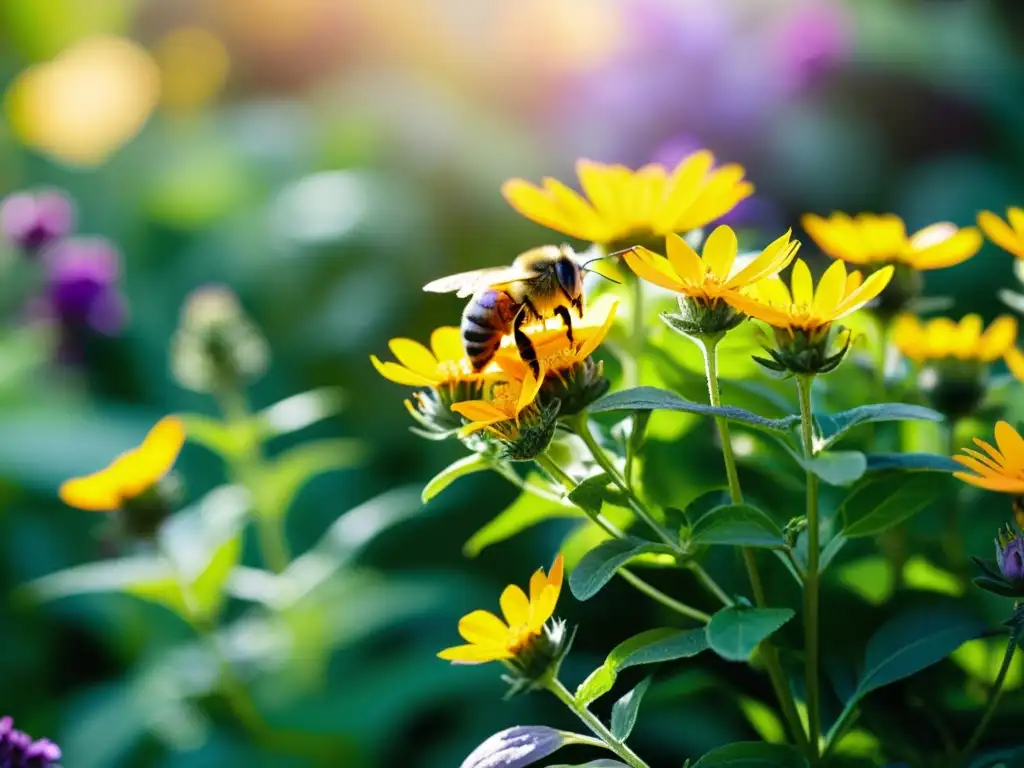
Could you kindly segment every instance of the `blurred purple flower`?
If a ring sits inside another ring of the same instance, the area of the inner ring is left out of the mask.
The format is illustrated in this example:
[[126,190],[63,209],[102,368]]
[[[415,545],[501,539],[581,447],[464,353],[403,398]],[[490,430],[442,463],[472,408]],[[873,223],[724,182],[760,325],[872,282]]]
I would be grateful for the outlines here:
[[22,192],[9,195],[0,206],[0,230],[10,243],[30,254],[35,254],[45,247],[70,234],[74,227],[75,212],[72,202],[61,192],[52,190],[33,192]]
[[122,328],[124,319],[124,303],[118,288],[120,257],[114,245],[103,238],[82,238],[65,239],[46,252],[46,263],[48,274],[48,297],[49,307],[55,319],[63,325],[87,328],[106,335],[113,335]]
[[56,744],[47,739],[34,740],[23,732],[14,729],[12,717],[6,716],[0,718],[0,768],[51,768],[61,759],[61,750]]
[[807,86],[820,74],[840,62],[848,55],[850,46],[850,34],[848,23],[836,5],[819,0],[800,7],[783,20],[776,39],[781,78],[792,92]]

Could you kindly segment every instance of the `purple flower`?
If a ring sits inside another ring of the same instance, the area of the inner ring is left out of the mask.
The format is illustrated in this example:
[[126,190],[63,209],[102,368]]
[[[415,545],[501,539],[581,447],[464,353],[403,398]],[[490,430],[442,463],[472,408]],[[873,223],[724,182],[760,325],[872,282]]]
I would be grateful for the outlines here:
[[10,243],[30,254],[35,254],[45,247],[69,235],[73,229],[75,216],[72,202],[60,191],[17,192],[7,197],[0,206],[0,230]]
[[544,726],[517,726],[494,734],[474,750],[463,762],[461,768],[523,768],[547,757],[566,744],[566,733]]
[[14,729],[12,717],[7,716],[0,718],[0,768],[51,768],[61,759],[61,750],[56,744],[47,739],[34,740],[23,732]]
[[1024,582],[1024,538],[1016,535],[1011,530],[1006,533],[1001,533],[996,542],[996,558],[1001,573],[1009,582]]
[[822,3],[814,3],[794,11],[782,24],[776,41],[781,67],[780,76],[793,91],[807,86],[816,76],[842,61],[849,54],[850,40],[849,24],[837,7]]
[[49,309],[54,319],[64,328],[93,331],[112,336],[122,328],[125,314],[124,302],[118,287],[120,260],[118,252],[110,242],[101,238],[73,238],[62,241],[46,252],[46,264],[48,273],[47,294]]

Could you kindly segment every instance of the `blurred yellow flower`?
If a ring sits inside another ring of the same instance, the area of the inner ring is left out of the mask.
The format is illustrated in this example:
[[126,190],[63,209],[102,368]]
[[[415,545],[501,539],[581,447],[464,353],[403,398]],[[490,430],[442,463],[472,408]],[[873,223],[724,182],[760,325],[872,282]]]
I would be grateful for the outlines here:
[[127,39],[104,36],[80,41],[50,62],[33,66],[18,75],[6,92],[6,112],[16,135],[22,142],[56,161],[78,166],[97,166],[138,133],[156,106],[160,89],[160,71],[147,50]]
[[178,110],[194,110],[216,97],[223,87],[228,75],[230,61],[228,52],[221,40],[209,30],[196,27],[181,27],[168,32],[156,45],[154,53],[162,75],[162,87],[161,100],[165,106]]
[[917,363],[949,358],[987,363],[1009,356],[1014,352],[1019,325],[1014,317],[1007,315],[1000,316],[983,331],[983,322],[980,316],[975,314],[968,315],[956,322],[948,318],[936,318],[925,322],[913,315],[905,314],[896,319],[893,331],[893,342],[902,354]]
[[383,362],[375,355],[371,355],[371,362],[379,373],[392,382],[407,386],[433,386],[479,380],[482,374],[473,370],[471,362],[464,352],[460,329],[454,326],[444,326],[434,330],[431,336],[429,349],[418,342],[405,338],[394,338],[389,343],[389,347],[399,362]]
[[860,265],[901,263],[918,270],[929,270],[952,266],[967,260],[978,252],[982,243],[981,233],[974,227],[959,228],[948,222],[937,223],[924,228],[908,237],[904,223],[898,216],[891,214],[878,215],[865,213],[853,217],[837,212],[826,218],[813,214],[807,214],[801,218],[802,226],[823,252],[832,257]]
[[[508,377],[493,384],[485,399],[463,401],[451,404],[451,410],[470,421],[458,431],[462,437],[486,428],[501,437],[514,437],[518,430],[520,414],[535,401],[544,381],[545,371],[542,365],[539,376],[534,376],[533,372],[519,360],[505,359],[497,360],[498,365]],[[509,421],[514,429],[507,429]]]
[[1007,214],[1007,220],[1005,221],[990,211],[981,211],[977,217],[977,223],[989,239],[1001,248],[1019,258],[1024,260],[1024,209],[1017,207],[1009,207]]
[[1019,495],[1024,494],[1024,440],[1010,424],[1000,420],[995,427],[995,438],[998,449],[978,438],[974,438],[974,442],[984,453],[967,448],[962,449],[963,455],[954,456],[953,459],[971,471],[954,473],[955,477],[969,484],[988,490]]
[[108,467],[89,475],[68,480],[59,487],[59,495],[62,501],[70,506],[89,511],[115,511],[126,503],[150,490],[171,470],[183,445],[185,438],[185,426],[179,417],[167,416],[159,421],[150,431],[140,446],[122,453]]
[[477,610],[463,617],[458,624],[459,633],[469,644],[444,649],[438,654],[439,658],[459,664],[478,664],[514,658],[529,647],[536,639],[543,636],[545,623],[553,616],[562,587],[564,563],[563,556],[558,554],[547,577],[541,567],[531,577],[529,596],[517,585],[507,585],[500,598],[500,604],[504,617],[504,621],[489,611]]
[[519,213],[536,222],[567,235],[596,243],[605,244],[690,230],[704,226],[727,213],[739,202],[753,193],[753,185],[744,179],[745,169],[736,163],[713,169],[713,154],[703,149],[684,158],[673,171],[655,163],[634,171],[620,165],[607,165],[583,159],[575,166],[584,195],[579,194],[556,179],[545,177],[540,188],[522,179],[511,179],[501,189],[506,199]]
[[847,274],[844,262],[836,261],[823,274],[815,290],[810,270],[802,259],[796,259],[792,270],[791,291],[781,279],[773,277],[762,280],[742,292],[731,292],[724,295],[726,301],[741,312],[781,329],[798,329],[809,332],[826,327],[833,322],[861,308],[881,293],[891,279],[894,270],[892,266],[883,267],[864,280],[858,270]]
[[758,256],[741,268],[736,269],[737,237],[730,227],[724,225],[716,228],[705,241],[700,257],[684,239],[675,234],[669,234],[666,238],[667,259],[641,246],[626,252],[624,258],[628,266],[642,279],[673,291],[707,302],[717,300],[727,293],[736,291],[777,273],[792,261],[800,246],[799,241],[791,240],[789,231],[766,247]]

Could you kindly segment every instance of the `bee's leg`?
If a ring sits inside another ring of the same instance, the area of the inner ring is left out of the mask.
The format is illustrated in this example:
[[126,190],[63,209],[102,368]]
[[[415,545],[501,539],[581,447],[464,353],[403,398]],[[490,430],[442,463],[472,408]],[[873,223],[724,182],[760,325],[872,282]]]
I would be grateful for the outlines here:
[[582,319],[584,312],[583,300],[582,295],[575,300],[574,304],[578,314],[579,318]]
[[557,306],[554,311],[557,316],[562,320],[565,326],[567,338],[570,343],[574,342],[571,314],[566,306]]
[[513,326],[513,336],[522,360],[525,363],[529,366],[535,377],[540,377],[540,367],[537,359],[535,347],[527,335],[520,327],[527,321],[527,313],[521,310],[516,316]]

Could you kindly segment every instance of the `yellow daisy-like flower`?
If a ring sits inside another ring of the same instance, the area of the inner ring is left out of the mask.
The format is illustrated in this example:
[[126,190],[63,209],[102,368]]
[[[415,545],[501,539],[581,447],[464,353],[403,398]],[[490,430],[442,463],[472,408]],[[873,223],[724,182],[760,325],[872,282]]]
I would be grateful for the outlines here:
[[790,239],[791,231],[787,232],[769,245],[755,258],[737,270],[736,260],[738,249],[737,237],[730,227],[723,225],[716,228],[707,238],[700,257],[684,239],[675,234],[666,236],[667,259],[639,245],[624,254],[625,261],[636,275],[649,282],[690,297],[710,302],[775,274],[787,266],[797,254],[800,243]]
[[556,558],[547,577],[542,568],[535,572],[530,581],[530,597],[517,585],[507,585],[500,598],[500,604],[504,617],[504,621],[489,611],[478,610],[464,616],[459,622],[458,631],[468,644],[448,648],[438,654],[439,658],[459,664],[479,664],[493,661],[514,659],[544,634],[544,625],[553,615],[562,588],[564,561],[560,553]]
[[454,326],[444,326],[432,331],[429,348],[418,342],[405,338],[393,338],[388,345],[398,362],[383,362],[375,355],[371,355],[371,362],[379,373],[392,382],[408,386],[433,386],[480,379],[481,373],[475,372],[463,348],[460,329]]
[[974,442],[983,452],[965,448],[962,455],[953,456],[954,460],[970,471],[953,473],[955,477],[971,485],[993,491],[1018,495],[1024,494],[1024,439],[1008,422],[1000,421],[995,425],[995,437],[997,448],[978,438],[974,438]]
[[657,164],[649,164],[635,171],[620,165],[607,165],[583,159],[577,162],[576,168],[583,194],[578,193],[556,179],[546,177],[539,187],[521,179],[511,179],[503,185],[502,192],[506,199],[520,214],[551,229],[576,238],[602,244],[685,231],[704,226],[727,213],[738,203],[753,193],[753,185],[744,179],[745,169],[737,164],[728,164],[713,170],[714,160],[712,152],[701,150],[686,157],[672,170]]
[[[471,421],[458,432],[462,437],[486,428],[500,435],[504,431],[496,429],[496,425],[512,422],[518,427],[520,414],[534,402],[543,383],[545,371],[542,366],[539,378],[529,368],[517,360],[505,359],[497,363],[508,376],[503,380],[499,381],[492,386],[487,399],[458,402],[451,405],[451,410]],[[526,373],[522,378],[518,378],[520,373]]]
[[183,421],[176,416],[167,416],[159,421],[150,431],[140,446],[122,453],[106,468],[89,475],[68,480],[59,487],[59,495],[62,501],[70,506],[89,511],[115,511],[155,486],[172,468],[184,443],[186,433]]
[[1009,207],[1007,214],[1007,220],[1005,221],[990,211],[981,211],[977,217],[977,223],[988,238],[998,246],[1020,259],[1024,259],[1024,209],[1017,207]]
[[864,266],[877,264],[900,263],[917,270],[928,270],[948,267],[961,263],[976,254],[982,245],[982,234],[974,227],[959,228],[950,222],[935,223],[908,237],[903,220],[892,214],[879,215],[863,213],[854,217],[837,212],[826,218],[813,214],[803,215],[801,222],[805,230],[824,253],[834,258]]
[[937,318],[924,322],[915,316],[906,314],[898,317],[893,330],[893,342],[902,354],[917,363],[953,358],[963,361],[973,361],[988,363],[1012,355],[1016,350],[1015,346],[1019,325],[1014,317],[1007,315],[1000,316],[983,331],[983,322],[980,316],[975,314],[967,315],[958,322],[945,318]]
[[857,270],[847,274],[844,262],[836,261],[823,274],[816,289],[809,269],[803,260],[797,259],[794,264],[791,277],[791,291],[780,278],[765,278],[743,292],[731,292],[724,295],[725,300],[741,312],[781,329],[799,329],[810,333],[828,326],[833,322],[861,308],[880,294],[892,278],[894,267],[887,266],[873,273],[865,281]]

